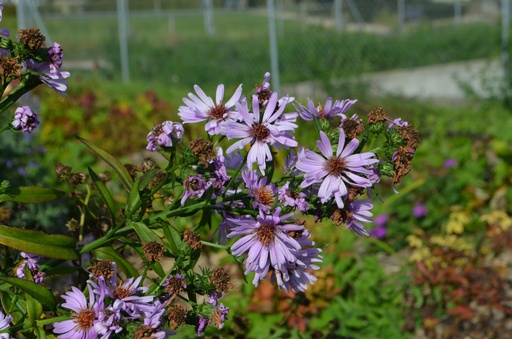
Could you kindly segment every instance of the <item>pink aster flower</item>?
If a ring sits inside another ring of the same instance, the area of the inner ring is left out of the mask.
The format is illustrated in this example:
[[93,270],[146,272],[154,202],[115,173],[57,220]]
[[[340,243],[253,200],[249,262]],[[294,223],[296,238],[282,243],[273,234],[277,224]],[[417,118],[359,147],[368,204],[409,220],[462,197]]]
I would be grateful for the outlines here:
[[353,139],[345,146],[345,134],[343,129],[340,129],[339,139],[337,151],[333,156],[333,150],[330,142],[326,134],[321,131],[320,136],[321,140],[317,141],[317,145],[322,155],[320,155],[310,150],[306,150],[299,154],[296,166],[298,169],[305,173],[304,180],[300,186],[304,188],[316,183],[321,183],[318,193],[322,203],[327,202],[330,198],[334,197],[339,208],[343,208],[344,204],[342,198],[348,193],[347,184],[360,187],[372,187],[372,181],[366,177],[372,174],[372,171],[366,167],[379,161],[375,157],[375,153],[369,152],[357,154],[353,154],[359,144],[358,139]]
[[62,297],[66,302],[62,304],[62,307],[71,310],[74,314],[74,318],[60,322],[54,323],[54,333],[58,335],[57,337],[61,339],[94,339],[99,337],[94,327],[95,323],[99,314],[98,304],[96,303],[95,294],[91,291],[89,291],[89,301],[88,303],[84,293],[72,285],[72,290],[63,295]]
[[235,104],[240,100],[242,92],[242,85],[239,85],[232,97],[225,103],[223,103],[224,97],[224,85],[221,84],[217,87],[215,103],[212,98],[208,97],[200,87],[195,84],[194,89],[198,96],[191,93],[189,93],[188,98],[182,98],[186,106],[179,106],[179,115],[182,119],[184,123],[194,123],[208,120],[204,129],[211,135],[215,135],[220,133],[222,125],[225,121],[236,118]]
[[236,104],[237,109],[243,120],[241,124],[235,121],[228,121],[224,123],[222,134],[226,135],[229,140],[241,138],[226,150],[228,154],[249,144],[251,145],[247,158],[247,163],[248,169],[252,169],[252,165],[256,163],[263,174],[266,167],[266,162],[272,160],[272,155],[269,146],[274,145],[278,147],[282,146],[287,147],[294,147],[298,145],[289,132],[294,131],[297,125],[292,122],[288,118],[284,119],[279,119],[283,114],[285,105],[278,105],[277,93],[273,92],[263,114],[260,114],[260,106],[258,96],[253,96],[252,101],[253,112],[249,112],[248,103],[245,101]]
[[341,112],[341,107],[338,106],[339,102],[340,101],[336,101],[334,105],[330,96],[326,101],[324,106],[320,105],[316,107],[315,106],[312,100],[308,98],[308,108],[300,104],[296,104],[294,105],[300,117],[304,120],[308,121],[313,120],[313,116],[319,119],[324,119],[331,120]]
[[237,222],[238,226],[232,229],[228,237],[244,236],[233,244],[231,250],[234,255],[239,256],[247,252],[246,269],[246,274],[252,271],[256,272],[256,277],[254,282],[257,286],[257,280],[264,278],[270,267],[278,269],[286,263],[298,261],[292,251],[300,251],[301,245],[287,233],[291,231],[302,231],[305,227],[295,224],[285,224],[284,222],[292,217],[292,213],[280,216],[281,208],[277,207],[273,215],[265,215],[261,210],[259,216],[255,219],[237,219],[232,221]]
[[247,189],[251,191],[248,194],[249,196],[254,198],[253,207],[265,212],[269,211],[272,207],[276,199],[277,189],[274,183],[267,183],[268,178],[264,176],[260,178],[258,172],[254,170],[248,171],[242,171],[242,177]]

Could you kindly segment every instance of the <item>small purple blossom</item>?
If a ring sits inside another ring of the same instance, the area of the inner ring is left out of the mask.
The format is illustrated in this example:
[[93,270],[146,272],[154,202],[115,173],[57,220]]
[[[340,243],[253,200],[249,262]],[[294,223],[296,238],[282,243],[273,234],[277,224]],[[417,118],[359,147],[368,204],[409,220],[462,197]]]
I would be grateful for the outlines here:
[[57,69],[60,69],[62,65],[64,55],[63,54],[63,50],[60,44],[54,42],[52,46],[49,48],[48,52],[50,56],[51,62]]
[[417,218],[422,218],[426,216],[427,214],[427,207],[425,204],[421,203],[418,203],[414,206],[413,211],[413,215]]
[[[10,328],[11,327],[11,323],[13,319],[12,316],[8,315],[7,316],[2,312],[0,310],[0,330],[5,330]],[[0,333],[0,339],[10,339],[11,337],[9,333]]]
[[201,336],[204,332],[208,324],[208,319],[202,316],[199,316],[198,324],[196,326],[196,332],[197,336]]
[[21,252],[22,259],[24,258],[17,267],[15,273],[18,278],[25,279],[25,267],[27,266],[31,273],[35,283],[41,284],[47,273],[40,271],[40,267],[37,262],[43,258],[37,255]]
[[184,184],[184,191],[181,200],[181,205],[184,205],[187,199],[192,197],[196,197],[200,198],[211,186],[213,182],[203,179],[202,174],[198,174],[189,177],[185,179]]
[[372,183],[368,176],[372,175],[373,171],[365,167],[378,162],[374,153],[368,152],[357,154],[353,154],[359,144],[358,139],[353,139],[345,146],[345,133],[343,129],[340,129],[338,146],[336,154],[333,156],[333,150],[330,142],[326,134],[321,131],[320,136],[321,140],[317,141],[317,145],[322,155],[320,155],[310,150],[306,150],[302,153],[299,153],[299,157],[296,166],[300,170],[305,173],[304,180],[300,186],[303,188],[322,182],[317,195],[322,203],[326,203],[333,195],[339,208],[344,208],[343,197],[348,194],[347,185],[362,187],[371,187]]
[[401,119],[402,118],[398,118],[391,121],[388,126],[388,130],[389,130],[394,126],[400,127],[404,127],[408,126],[408,122]]
[[362,235],[369,236],[369,234],[363,226],[362,222],[371,223],[373,214],[369,211],[373,208],[373,201],[365,199],[363,200],[358,200],[350,202],[346,207],[348,210],[348,216],[346,222],[346,228],[350,229],[358,235]]
[[294,106],[298,113],[300,117],[304,120],[308,121],[313,120],[313,116],[319,119],[324,119],[331,120],[341,112],[341,107],[337,105],[339,105],[339,101],[336,101],[334,105],[330,96],[326,101],[324,106],[319,105],[316,108],[312,100],[308,98],[308,108],[300,104],[295,104]]
[[[237,109],[244,123],[233,121],[226,121],[224,125],[221,133],[227,136],[229,140],[234,139],[241,139],[230,146],[227,150],[228,154],[249,144],[251,145],[247,158],[247,163],[248,169],[252,169],[252,165],[256,163],[263,174],[266,167],[266,162],[272,160],[272,155],[269,146],[274,146],[294,147],[298,145],[289,132],[294,131],[297,125],[291,122],[290,119],[279,120],[284,110],[286,105],[278,105],[277,92],[273,92],[262,116],[260,113],[260,104],[257,96],[253,96],[252,107],[254,112],[250,112],[246,100],[241,103],[236,103]],[[293,115],[297,114],[289,113]]]
[[227,319],[228,314],[230,310],[230,308],[225,306],[221,303],[213,312],[212,318],[211,320],[216,327],[220,330],[224,327],[224,323]]
[[219,134],[223,123],[228,120],[237,118],[237,113],[235,110],[235,104],[240,100],[242,92],[242,85],[240,85],[230,99],[225,103],[223,103],[224,97],[224,85],[221,84],[217,87],[215,103],[212,98],[208,97],[200,87],[196,85],[194,87],[197,96],[191,93],[188,94],[188,98],[182,98],[186,106],[180,106],[178,115],[180,116],[184,123],[195,123],[208,120],[204,129],[211,135]]
[[53,62],[45,62],[39,63],[33,60],[27,60],[25,63],[27,70],[34,71],[41,74],[39,79],[53,90],[62,95],[64,95],[67,89],[68,83],[65,79],[71,76],[69,72],[62,71],[53,64]]
[[386,236],[387,232],[386,226],[388,222],[389,218],[387,214],[381,214],[374,218],[374,223],[377,227],[369,231],[370,236],[378,239],[382,239]]
[[286,182],[285,184],[278,189],[278,197],[279,201],[285,206],[292,207],[302,212],[305,212],[310,208],[306,200],[307,195],[305,193],[290,189],[290,182]]
[[149,132],[146,139],[148,142],[146,149],[151,151],[155,151],[159,147],[173,147],[174,143],[179,143],[181,142],[184,131],[183,125],[178,122],[166,121],[162,123],[155,125],[151,132]]
[[448,168],[449,168],[453,167],[457,165],[457,159],[451,158],[447,159],[446,159],[443,164],[443,167]]
[[258,171],[251,170],[242,172],[242,177],[247,189],[251,191],[247,195],[254,198],[253,207],[265,212],[269,211],[274,204],[277,192],[277,188],[273,182],[267,184],[268,177],[259,177]]
[[29,106],[23,106],[17,108],[14,114],[14,120],[12,121],[12,125],[15,129],[20,130],[27,133],[31,133],[34,128],[40,123],[38,116],[35,112],[33,112]]

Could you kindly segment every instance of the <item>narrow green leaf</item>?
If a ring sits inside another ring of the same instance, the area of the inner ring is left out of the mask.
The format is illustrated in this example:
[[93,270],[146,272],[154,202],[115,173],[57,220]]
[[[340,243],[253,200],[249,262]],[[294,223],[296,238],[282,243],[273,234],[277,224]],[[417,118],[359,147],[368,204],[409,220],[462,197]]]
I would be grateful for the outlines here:
[[158,170],[156,169],[154,169],[149,172],[143,175],[139,178],[139,191],[141,191],[146,188],[153,178],[158,172]]
[[158,241],[159,239],[158,237],[148,226],[141,222],[136,222],[129,220],[128,219],[127,224],[132,227],[138,235],[142,242],[142,244],[148,243],[155,240]]
[[68,236],[62,235],[50,235],[40,231],[21,229],[0,225],[0,244],[8,246],[24,252],[35,254],[50,258],[55,258],[67,260],[75,260],[79,258],[75,250],[76,246],[76,240]]
[[80,137],[76,136],[76,138],[87,146],[91,151],[97,155],[113,168],[116,173],[120,179],[125,188],[129,191],[131,190],[133,184],[133,180],[128,171],[122,163],[114,157],[91,142],[87,140]]
[[160,262],[154,262],[151,267],[156,274],[160,277],[162,278],[166,276],[166,274]]
[[139,189],[139,180],[136,180],[133,185],[131,189],[127,203],[125,210],[125,215],[128,216],[132,216],[141,205],[141,199]]
[[106,187],[104,183],[103,183],[95,172],[89,167],[88,168],[88,169],[90,176],[107,206],[111,215],[112,220],[112,224],[114,224],[116,215],[115,209],[115,205],[114,200],[110,192]]
[[0,202],[9,201],[17,202],[18,203],[35,204],[47,202],[54,200],[64,195],[64,192],[55,189],[35,186],[31,186],[27,187],[15,187],[6,189],[3,193],[0,194]]
[[56,310],[57,303],[51,291],[47,288],[36,283],[15,277],[0,277],[0,280],[5,282],[22,290],[38,301],[44,306],[52,310]]
[[166,237],[169,250],[175,255],[179,254],[179,249],[180,249],[183,242],[180,234],[173,226],[169,224],[166,224],[162,226],[162,227],[165,237]]
[[125,259],[121,255],[115,251],[113,247],[102,247],[92,251],[93,257],[100,259],[107,259],[111,261],[116,262],[118,268],[122,271],[129,277],[135,277],[139,275],[137,270]]

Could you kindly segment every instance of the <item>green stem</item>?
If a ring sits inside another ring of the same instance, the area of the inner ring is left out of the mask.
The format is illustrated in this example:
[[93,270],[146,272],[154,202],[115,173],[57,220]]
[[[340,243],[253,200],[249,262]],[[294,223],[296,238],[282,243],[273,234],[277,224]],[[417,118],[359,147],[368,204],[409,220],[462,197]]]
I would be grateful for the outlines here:
[[12,91],[2,100],[0,102],[0,114],[7,110],[11,106],[18,100],[21,96],[30,91],[42,83],[38,76],[30,75],[29,76],[21,80],[20,84]]

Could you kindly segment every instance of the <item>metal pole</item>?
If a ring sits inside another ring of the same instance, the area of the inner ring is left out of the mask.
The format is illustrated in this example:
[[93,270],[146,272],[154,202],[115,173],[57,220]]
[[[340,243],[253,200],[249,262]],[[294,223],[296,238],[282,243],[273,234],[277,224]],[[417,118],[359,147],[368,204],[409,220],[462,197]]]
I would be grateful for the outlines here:
[[213,7],[212,0],[203,0],[204,14],[204,20],[205,30],[208,36],[215,36],[215,28],[213,22]]
[[284,32],[283,13],[284,13],[283,8],[283,0],[277,0],[277,28],[279,38],[284,36]]
[[398,0],[398,32],[400,33],[403,31],[405,19],[405,0]]
[[462,7],[461,0],[455,0],[454,5],[454,18],[455,24],[459,24],[461,20],[462,12]]
[[503,89],[504,99],[507,103],[508,99],[508,92],[510,88],[509,57],[509,36],[510,14],[510,0],[501,0],[502,22],[502,30],[501,53],[501,58],[503,73]]
[[124,83],[129,83],[130,81],[129,67],[128,48],[128,40],[127,33],[128,29],[127,16],[127,0],[117,0],[118,21],[119,33],[120,57],[121,65],[122,79]]
[[51,44],[52,40],[46,27],[43,20],[42,19],[38,10],[35,3],[32,1],[27,1],[26,6],[27,4],[27,9],[28,9],[37,26],[46,38],[47,42]]
[[337,32],[341,32],[343,29],[343,0],[335,0],[334,6],[335,18],[335,27]]
[[24,6],[25,0],[18,0],[17,5],[16,11],[17,15],[17,26],[18,30],[22,29],[26,29],[27,27],[25,12],[25,4]]
[[278,52],[277,39],[275,19],[275,15],[274,0],[267,0],[268,19],[269,31],[270,52],[271,70],[271,78],[272,86],[273,90],[279,92],[280,86],[279,67],[278,62],[279,64]]

